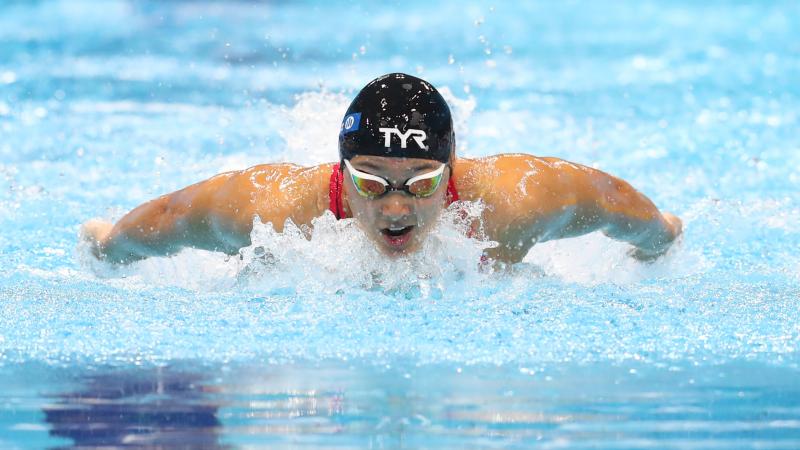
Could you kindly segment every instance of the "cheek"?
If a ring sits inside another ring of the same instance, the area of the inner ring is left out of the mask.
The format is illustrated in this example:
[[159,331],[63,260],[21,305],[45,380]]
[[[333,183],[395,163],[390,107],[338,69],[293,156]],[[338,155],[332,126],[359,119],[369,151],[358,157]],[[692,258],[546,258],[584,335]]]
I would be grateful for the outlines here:
[[421,200],[416,204],[416,211],[418,219],[426,226],[432,225],[438,218],[444,208],[444,198],[439,198],[436,195],[436,198]]
[[370,201],[362,197],[358,194],[345,187],[346,201],[351,214],[360,225],[369,225],[375,222],[375,212],[373,207],[372,209],[368,203]]

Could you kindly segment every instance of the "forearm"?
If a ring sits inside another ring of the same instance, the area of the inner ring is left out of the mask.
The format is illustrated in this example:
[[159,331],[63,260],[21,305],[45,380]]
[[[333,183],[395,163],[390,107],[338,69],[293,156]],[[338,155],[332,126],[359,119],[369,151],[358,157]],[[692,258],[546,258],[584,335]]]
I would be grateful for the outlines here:
[[610,189],[600,194],[598,204],[604,223],[601,229],[609,237],[630,243],[637,248],[634,256],[645,258],[656,257],[664,253],[681,232],[681,221],[675,216],[668,213],[664,214],[644,195],[637,191],[624,181],[617,179],[612,180]]
[[185,244],[180,236],[186,234],[184,231],[186,219],[181,217],[169,208],[169,198],[165,196],[143,204],[127,214],[116,223],[107,235],[99,239],[95,250],[96,256],[109,262],[125,264],[153,256],[165,256],[179,251]]
[[164,196],[144,204],[131,211],[118,221],[103,239],[99,239],[96,253],[99,258],[115,263],[128,263],[154,256],[166,256],[176,253],[185,247],[190,247],[233,254],[241,247],[249,244],[249,228],[230,217],[214,205],[213,198],[194,186],[184,190]]
[[602,229],[604,234],[614,239],[630,243],[645,254],[659,255],[665,251],[675,239],[680,231],[675,229],[674,225],[669,223],[661,213],[656,210],[654,216],[651,220],[642,220],[641,218],[622,215],[613,215]]

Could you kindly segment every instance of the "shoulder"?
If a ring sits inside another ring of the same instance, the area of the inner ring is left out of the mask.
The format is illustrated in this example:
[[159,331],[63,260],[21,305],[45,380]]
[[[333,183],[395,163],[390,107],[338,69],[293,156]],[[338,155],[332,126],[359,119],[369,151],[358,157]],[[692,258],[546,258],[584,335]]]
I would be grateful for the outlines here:
[[533,236],[540,232],[544,232],[548,223],[568,212],[576,205],[578,197],[576,185],[581,183],[579,173],[586,168],[557,158],[541,157],[524,154],[502,154],[488,157],[461,161],[456,169],[456,184],[462,199],[473,201],[481,201],[485,205],[484,222],[490,235],[496,240],[502,240],[509,235],[515,237],[527,233]]
[[518,204],[522,202],[531,201],[554,190],[559,190],[560,186],[567,185],[572,177],[572,170],[580,170],[580,166],[553,157],[538,157],[531,154],[502,154],[481,158],[458,160],[456,172],[456,183],[462,198],[470,200],[483,200],[486,204]]
[[328,208],[328,187],[333,164],[328,164],[306,167],[288,163],[257,165],[243,170],[217,175],[224,178],[215,191],[216,203],[241,220],[251,222],[254,215],[258,215],[265,221],[271,221],[277,225],[289,218],[298,223],[310,222],[311,218],[321,215]]

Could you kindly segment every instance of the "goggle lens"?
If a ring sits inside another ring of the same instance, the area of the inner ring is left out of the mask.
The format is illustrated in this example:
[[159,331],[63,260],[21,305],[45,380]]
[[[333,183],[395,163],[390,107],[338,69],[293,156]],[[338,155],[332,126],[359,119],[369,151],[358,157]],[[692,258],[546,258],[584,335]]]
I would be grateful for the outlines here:
[[360,194],[369,197],[376,197],[382,195],[386,190],[386,186],[374,180],[359,177],[355,175],[351,175],[356,188]]
[[390,190],[402,190],[417,197],[428,197],[434,194],[441,183],[443,176],[445,165],[443,164],[438,170],[412,178],[401,188],[391,188],[389,182],[384,179],[372,174],[361,172],[354,168],[352,166],[348,160],[343,160],[350,173],[354,185],[358,193],[364,197],[373,198],[381,196]]
[[408,191],[412,194],[419,197],[429,197],[435,193],[443,177],[443,173],[434,177],[415,181],[408,186]]

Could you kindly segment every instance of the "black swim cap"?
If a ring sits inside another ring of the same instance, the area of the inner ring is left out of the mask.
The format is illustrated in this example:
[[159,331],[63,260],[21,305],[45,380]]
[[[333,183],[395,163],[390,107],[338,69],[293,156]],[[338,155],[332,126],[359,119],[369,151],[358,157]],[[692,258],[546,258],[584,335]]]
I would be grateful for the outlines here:
[[447,103],[433,86],[420,78],[400,73],[392,73],[380,77],[372,81],[361,90],[350,105],[343,119],[339,136],[339,147],[340,159],[349,159],[357,155],[421,158],[448,162],[455,142],[452,120]]

